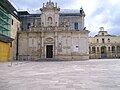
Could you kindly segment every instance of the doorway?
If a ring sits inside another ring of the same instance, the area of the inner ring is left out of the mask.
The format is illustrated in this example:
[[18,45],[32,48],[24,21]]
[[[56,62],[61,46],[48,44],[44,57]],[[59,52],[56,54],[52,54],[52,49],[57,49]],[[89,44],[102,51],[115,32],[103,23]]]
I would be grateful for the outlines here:
[[101,48],[101,58],[107,58],[107,55],[106,48],[107,47],[103,46]]
[[46,48],[46,58],[53,58],[53,45],[47,45]]

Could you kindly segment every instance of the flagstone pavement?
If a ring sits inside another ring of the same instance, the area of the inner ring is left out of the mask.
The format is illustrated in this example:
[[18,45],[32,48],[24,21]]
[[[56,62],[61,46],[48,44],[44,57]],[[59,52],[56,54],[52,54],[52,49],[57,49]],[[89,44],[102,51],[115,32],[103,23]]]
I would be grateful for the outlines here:
[[15,62],[12,62],[12,65],[10,62],[4,63],[0,62],[0,90],[120,90],[120,59],[93,59],[95,60],[77,61],[39,61],[35,62],[31,61]]

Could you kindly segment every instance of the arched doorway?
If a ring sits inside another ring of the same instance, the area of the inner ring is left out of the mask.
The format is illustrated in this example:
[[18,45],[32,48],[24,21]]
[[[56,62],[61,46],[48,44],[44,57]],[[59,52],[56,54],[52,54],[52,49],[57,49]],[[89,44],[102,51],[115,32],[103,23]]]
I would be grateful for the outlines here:
[[106,46],[102,46],[101,49],[101,58],[107,58]]
[[112,46],[112,53],[115,53],[115,46]]

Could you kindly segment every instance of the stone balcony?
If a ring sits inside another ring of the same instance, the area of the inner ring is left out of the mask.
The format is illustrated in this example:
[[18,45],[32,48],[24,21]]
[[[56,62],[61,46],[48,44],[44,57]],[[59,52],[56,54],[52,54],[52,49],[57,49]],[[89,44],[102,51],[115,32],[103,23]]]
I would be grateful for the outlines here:
[[70,27],[66,26],[67,27],[61,26],[51,26],[47,27],[37,26],[35,27],[31,27],[27,30],[23,31],[25,30],[21,31],[19,31],[19,33],[26,32],[39,32],[37,33],[42,32],[66,32],[79,33],[77,32],[84,33],[89,33],[90,31],[85,29],[83,30],[74,30]]
[[58,27],[54,26],[44,27],[37,26],[39,27],[30,27],[29,31],[34,32],[47,32],[60,31],[68,31],[73,30],[69,27]]

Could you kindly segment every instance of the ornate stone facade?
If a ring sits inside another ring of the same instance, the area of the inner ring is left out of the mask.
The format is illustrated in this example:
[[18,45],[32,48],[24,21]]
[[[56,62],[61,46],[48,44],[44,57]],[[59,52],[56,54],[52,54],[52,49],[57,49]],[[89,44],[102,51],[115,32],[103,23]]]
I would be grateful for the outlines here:
[[108,32],[103,30],[105,29],[102,27],[100,27],[100,31],[98,33],[95,37],[90,37],[89,40],[89,48],[90,58],[120,58],[120,36],[116,36],[108,34]]
[[[89,50],[88,35],[89,31],[84,29],[84,20],[85,14],[82,8],[80,9],[79,13],[60,13],[60,8],[57,7],[57,3],[54,4],[54,3],[50,1],[45,4],[43,2],[43,7],[39,10],[41,10],[41,14],[30,14],[26,12],[19,12],[22,23],[22,30],[17,34],[19,35],[18,50],[19,57],[24,59],[29,58],[31,58],[35,60],[39,59],[52,58],[59,59],[64,60],[62,59],[71,60],[76,60],[89,59]],[[27,25],[26,23],[27,21]]]

